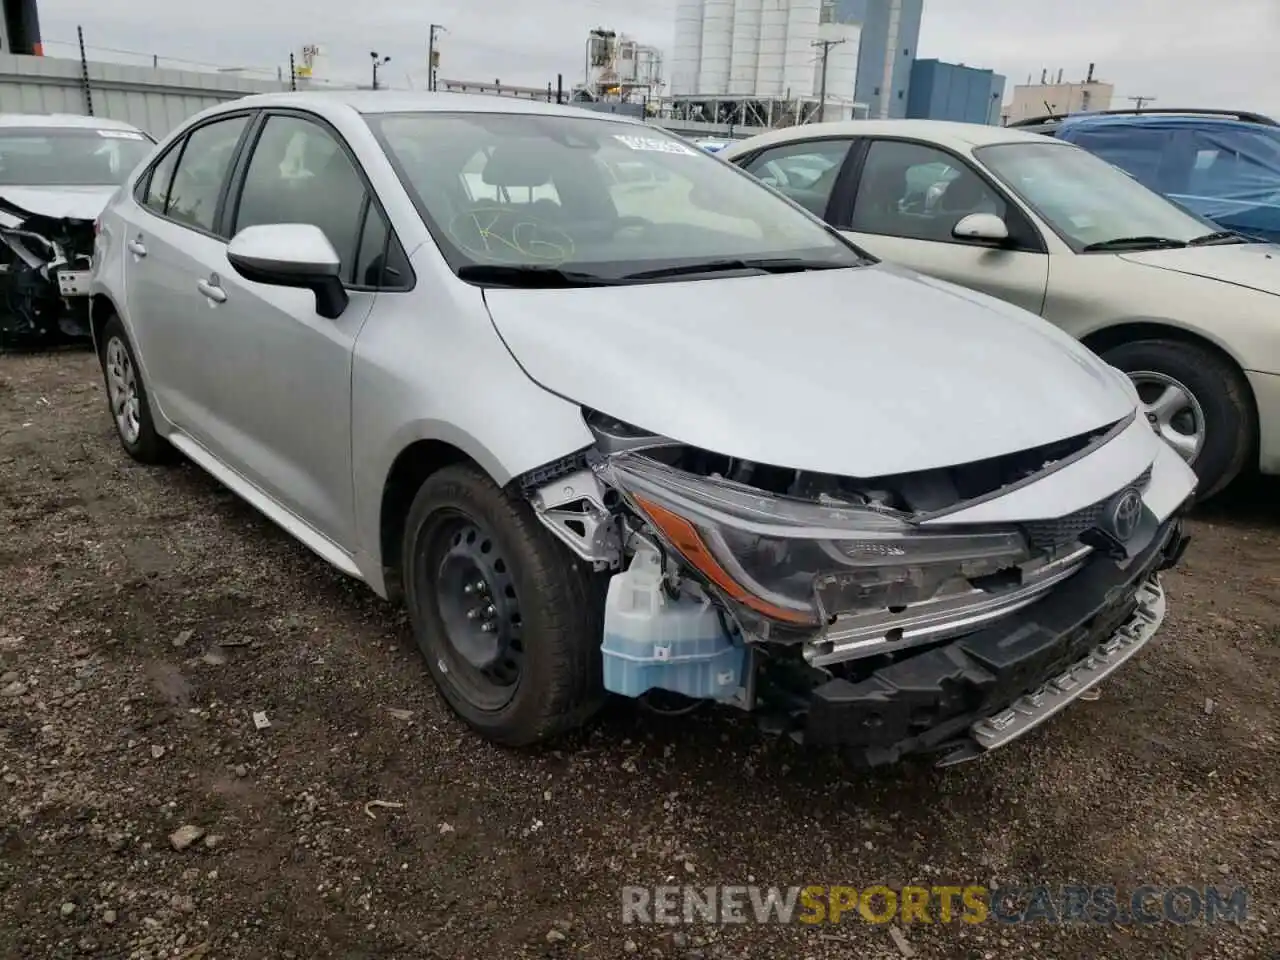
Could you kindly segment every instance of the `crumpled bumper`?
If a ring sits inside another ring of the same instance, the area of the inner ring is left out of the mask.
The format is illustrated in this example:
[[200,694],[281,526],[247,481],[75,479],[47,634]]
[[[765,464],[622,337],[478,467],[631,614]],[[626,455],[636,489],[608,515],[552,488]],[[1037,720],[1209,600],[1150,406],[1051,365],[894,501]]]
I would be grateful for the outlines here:
[[869,765],[892,763],[907,753],[942,752],[942,765],[970,759],[1017,738],[1058,712],[1136,653],[1156,633],[1164,614],[1164,597],[1158,574],[1178,562],[1189,540],[1178,517],[1167,520],[1142,553],[1121,564],[1100,554],[1042,600],[988,627],[880,668],[860,681],[833,679],[813,690],[804,738],[806,743],[848,748],[855,759]]

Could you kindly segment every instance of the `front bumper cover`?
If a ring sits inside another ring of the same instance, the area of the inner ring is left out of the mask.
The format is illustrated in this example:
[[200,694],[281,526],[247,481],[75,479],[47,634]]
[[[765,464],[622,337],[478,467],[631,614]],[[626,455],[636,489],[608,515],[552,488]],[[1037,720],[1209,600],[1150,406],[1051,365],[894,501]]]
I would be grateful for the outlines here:
[[1189,541],[1176,517],[1165,524],[1142,552],[1123,564],[1099,555],[1045,598],[994,625],[887,665],[858,681],[832,679],[812,691],[804,737],[805,743],[848,748],[856,760],[872,767],[894,762],[906,753],[943,752],[942,765],[976,757],[1033,729],[1111,672],[1148,641],[1163,618],[1164,602],[1158,574],[1178,562]]

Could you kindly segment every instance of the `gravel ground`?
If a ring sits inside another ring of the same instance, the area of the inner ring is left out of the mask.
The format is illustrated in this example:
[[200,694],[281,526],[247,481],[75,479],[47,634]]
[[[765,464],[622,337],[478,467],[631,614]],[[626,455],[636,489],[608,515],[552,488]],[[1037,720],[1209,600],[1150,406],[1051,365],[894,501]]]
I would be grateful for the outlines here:
[[[980,762],[942,771],[917,762],[869,775],[762,734],[730,711],[671,721],[615,704],[587,731],[543,753],[508,752],[483,744],[450,715],[420,666],[404,617],[360,586],[343,578],[190,465],[148,470],[130,462],[115,443],[93,358],[75,354],[0,358],[0,807],[0,955],[7,957],[568,957],[763,958],[1276,957],[1280,876],[1280,513],[1274,485],[1231,495],[1192,523],[1195,540],[1180,571],[1168,577],[1172,612],[1158,641],[1107,685],[1100,700],[1077,704],[1041,731]],[[1246,885],[1249,917],[1242,925],[973,925],[707,926],[679,929],[621,924],[621,885],[673,882],[856,885],[1034,883]],[[180,851],[182,827],[197,838]]]

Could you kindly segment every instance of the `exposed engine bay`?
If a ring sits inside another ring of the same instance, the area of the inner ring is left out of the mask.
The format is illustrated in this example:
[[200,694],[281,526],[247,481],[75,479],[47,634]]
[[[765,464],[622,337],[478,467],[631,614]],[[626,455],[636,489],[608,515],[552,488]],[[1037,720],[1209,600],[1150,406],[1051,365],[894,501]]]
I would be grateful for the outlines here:
[[94,221],[33,214],[9,201],[0,192],[0,349],[33,349],[87,341],[90,336],[88,317],[90,276],[94,241]]
[[[583,413],[597,440],[592,448],[520,479],[541,521],[608,580],[603,645],[606,690],[643,700],[657,693],[783,714],[782,730],[809,713],[806,700],[833,684],[872,684],[886,668],[915,662],[995,628],[1014,629],[1020,618],[1009,616],[1042,600],[1090,566],[1104,565],[1126,584],[1129,598],[1148,588],[1142,565],[1155,569],[1181,550],[1174,524],[1143,510],[1143,492],[1151,481],[1152,466],[1101,501],[1065,515],[1027,522],[923,528],[920,523],[1016,489],[1098,450],[1132,425],[1132,418],[1083,435],[1010,456],[904,476],[861,479],[816,474],[741,461],[654,436],[588,410]],[[916,723],[945,720],[949,694],[937,693],[928,704],[916,704]],[[1119,530],[1114,520],[1121,506],[1127,526]],[[1098,593],[1114,606],[1117,589]]]

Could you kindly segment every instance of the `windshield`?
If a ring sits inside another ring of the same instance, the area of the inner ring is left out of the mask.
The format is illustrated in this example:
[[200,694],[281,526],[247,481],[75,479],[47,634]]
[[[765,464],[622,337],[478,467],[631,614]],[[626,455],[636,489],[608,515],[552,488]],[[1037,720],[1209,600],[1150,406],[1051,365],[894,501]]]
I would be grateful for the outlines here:
[[0,128],[0,186],[87,186],[120,184],[150,153],[153,142],[140,132],[125,130],[81,128]]
[[854,266],[864,262],[855,250],[824,226],[743,173],[659,129],[587,117],[435,112],[367,116],[454,270],[483,267],[554,269],[594,279],[616,279],[647,271],[693,267],[704,262],[775,260],[815,261],[824,266]]
[[1122,170],[1082,149],[1053,141],[1043,143],[1000,144],[975,149],[975,153],[988,169],[1028,203],[1059,235],[1077,250],[1132,239],[1130,247],[1180,245],[1219,229],[1215,224],[1190,213],[1137,182]]

